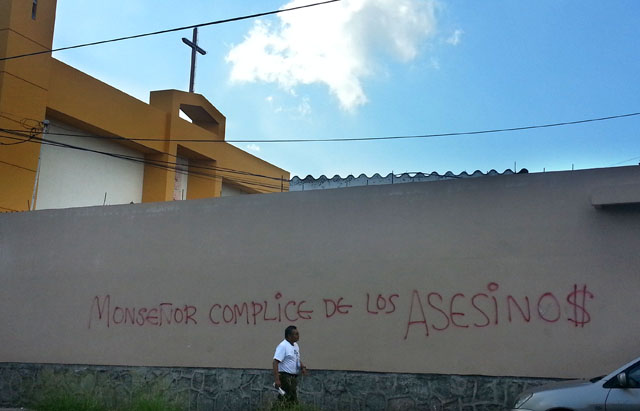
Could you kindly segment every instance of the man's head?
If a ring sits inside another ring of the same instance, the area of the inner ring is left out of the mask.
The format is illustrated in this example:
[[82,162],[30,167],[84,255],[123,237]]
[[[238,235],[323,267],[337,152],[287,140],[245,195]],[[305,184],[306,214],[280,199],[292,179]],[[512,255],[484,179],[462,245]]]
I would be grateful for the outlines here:
[[299,333],[296,326],[288,326],[285,330],[285,339],[291,343],[297,342],[299,339]]

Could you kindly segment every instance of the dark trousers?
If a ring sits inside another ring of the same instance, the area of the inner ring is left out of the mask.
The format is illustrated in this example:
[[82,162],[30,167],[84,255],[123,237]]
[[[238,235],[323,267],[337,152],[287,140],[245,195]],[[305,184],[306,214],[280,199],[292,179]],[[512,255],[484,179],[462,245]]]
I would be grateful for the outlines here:
[[281,384],[281,388],[285,391],[285,395],[281,396],[278,396],[278,400],[283,403],[294,404],[298,402],[297,395],[297,389],[298,381],[296,375],[280,372],[279,375]]

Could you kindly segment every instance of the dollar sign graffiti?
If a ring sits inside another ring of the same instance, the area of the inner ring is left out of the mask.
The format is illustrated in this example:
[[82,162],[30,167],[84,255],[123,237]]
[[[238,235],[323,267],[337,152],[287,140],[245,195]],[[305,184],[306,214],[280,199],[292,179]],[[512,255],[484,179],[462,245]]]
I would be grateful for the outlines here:
[[591,292],[587,290],[587,285],[583,286],[579,289],[577,284],[574,284],[573,292],[569,293],[567,297],[567,301],[573,308],[573,318],[569,318],[568,321],[573,322],[575,327],[584,327],[584,325],[590,322],[591,318],[586,308],[586,304],[587,298],[594,298],[594,296]]

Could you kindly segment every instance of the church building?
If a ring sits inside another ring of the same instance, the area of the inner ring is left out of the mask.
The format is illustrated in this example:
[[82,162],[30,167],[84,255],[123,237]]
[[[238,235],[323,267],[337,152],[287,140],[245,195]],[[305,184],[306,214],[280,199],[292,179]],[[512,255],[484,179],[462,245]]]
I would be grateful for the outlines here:
[[205,97],[197,93],[174,90],[152,91],[147,104],[56,59],[51,56],[57,0],[1,0],[0,5],[0,193],[0,212],[207,198],[231,195],[289,191],[289,173],[224,141],[226,118]]

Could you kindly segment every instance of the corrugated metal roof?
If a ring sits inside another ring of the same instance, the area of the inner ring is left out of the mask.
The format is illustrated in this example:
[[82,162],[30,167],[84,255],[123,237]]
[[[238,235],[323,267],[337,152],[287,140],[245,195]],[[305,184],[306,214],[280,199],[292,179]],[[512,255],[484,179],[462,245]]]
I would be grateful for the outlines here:
[[[383,177],[378,172],[370,177],[363,173],[356,177],[352,175],[345,177],[337,175],[331,178],[323,175],[317,178],[310,175],[304,178],[294,176],[290,181],[290,191],[298,191],[328,189],[360,186],[422,182],[446,180],[464,178],[475,178],[500,175],[511,175],[516,173],[513,170],[507,169],[501,173],[493,169],[485,173],[479,170],[470,174],[465,171],[459,174],[456,174],[450,171],[442,175],[436,172],[432,172],[427,174],[420,172],[396,174],[390,173]],[[518,173],[527,173],[527,169],[522,169]]]

